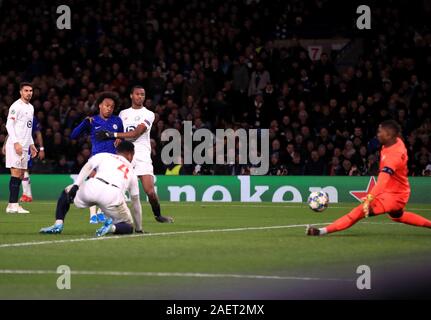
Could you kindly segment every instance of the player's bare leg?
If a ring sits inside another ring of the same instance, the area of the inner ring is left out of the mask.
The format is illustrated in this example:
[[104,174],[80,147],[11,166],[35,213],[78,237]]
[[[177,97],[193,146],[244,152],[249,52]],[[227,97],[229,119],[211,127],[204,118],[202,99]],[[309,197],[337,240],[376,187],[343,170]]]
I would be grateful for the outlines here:
[[[90,224],[94,224],[103,223],[107,220],[106,219],[102,210],[95,205],[89,208],[90,214]],[[90,175],[89,177],[93,179],[96,174],[96,171],[93,171]]]
[[89,208],[90,216],[90,224],[96,224],[98,223],[97,216],[97,206],[94,205]]
[[141,176],[138,177],[141,181],[144,190],[148,197],[154,215],[156,220],[157,221],[161,223],[171,223],[175,220],[171,217],[167,216],[162,216],[161,213],[159,201],[158,197],[155,191],[154,184],[154,177],[151,175],[145,175]]
[[7,207],[6,210],[7,213],[28,213],[30,212],[26,210],[21,207],[18,203],[19,194],[22,180],[24,175],[24,171],[23,169],[11,168],[11,176],[9,186],[9,202]]
[[98,207],[96,211],[96,215],[97,217],[98,223],[104,223],[106,220],[106,218],[102,209]]
[[102,210],[95,205],[89,208],[90,214],[90,224],[93,224],[104,223],[106,220],[105,216]]

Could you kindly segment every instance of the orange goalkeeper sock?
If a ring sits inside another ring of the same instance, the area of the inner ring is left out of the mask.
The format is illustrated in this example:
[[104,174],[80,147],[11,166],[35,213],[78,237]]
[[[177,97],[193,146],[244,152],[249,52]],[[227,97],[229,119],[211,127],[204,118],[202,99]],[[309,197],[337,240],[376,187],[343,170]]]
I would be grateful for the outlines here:
[[417,214],[410,212],[404,212],[400,218],[390,218],[394,221],[406,224],[415,226],[431,228],[431,221]]
[[338,219],[328,226],[320,229],[320,234],[331,233],[338,231],[341,231],[350,227],[363,218],[364,218],[364,214],[362,209],[362,205],[359,205],[346,215],[345,215]]

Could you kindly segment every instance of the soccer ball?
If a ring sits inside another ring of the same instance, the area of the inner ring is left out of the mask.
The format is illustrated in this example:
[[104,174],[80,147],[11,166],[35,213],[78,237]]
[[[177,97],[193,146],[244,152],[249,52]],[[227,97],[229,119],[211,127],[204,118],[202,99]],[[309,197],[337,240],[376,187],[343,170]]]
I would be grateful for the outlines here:
[[323,212],[328,206],[329,202],[329,198],[328,194],[322,191],[318,191],[316,192],[312,192],[309,196],[307,202],[311,210],[315,211],[316,212]]

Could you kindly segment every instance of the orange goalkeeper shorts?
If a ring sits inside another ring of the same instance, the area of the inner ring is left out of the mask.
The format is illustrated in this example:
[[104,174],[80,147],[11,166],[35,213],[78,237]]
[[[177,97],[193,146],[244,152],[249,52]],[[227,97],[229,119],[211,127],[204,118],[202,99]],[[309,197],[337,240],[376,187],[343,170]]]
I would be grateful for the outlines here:
[[371,202],[370,207],[372,214],[377,215],[387,213],[403,211],[408,201],[408,195],[400,194],[383,193],[379,195]]

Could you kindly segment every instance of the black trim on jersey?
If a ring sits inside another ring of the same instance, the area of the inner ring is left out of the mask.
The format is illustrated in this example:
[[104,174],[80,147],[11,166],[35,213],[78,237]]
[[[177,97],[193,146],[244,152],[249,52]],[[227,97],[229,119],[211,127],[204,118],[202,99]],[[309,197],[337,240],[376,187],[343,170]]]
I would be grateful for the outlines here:
[[394,174],[394,170],[389,167],[385,167],[380,171],[383,172],[390,174],[388,175],[392,175]]

